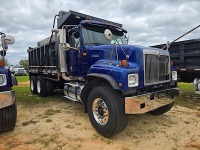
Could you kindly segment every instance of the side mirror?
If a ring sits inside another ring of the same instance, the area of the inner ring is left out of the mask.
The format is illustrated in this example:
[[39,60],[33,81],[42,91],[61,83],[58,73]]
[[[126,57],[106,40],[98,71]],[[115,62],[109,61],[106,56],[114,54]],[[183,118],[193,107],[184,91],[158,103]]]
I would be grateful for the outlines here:
[[59,29],[53,28],[52,27],[51,32],[53,32],[58,33],[59,31]]
[[71,49],[80,51],[80,49],[72,47],[71,47],[69,43],[65,43],[63,47],[66,51],[67,50]]
[[64,48],[66,49],[64,50],[69,50],[71,48],[69,43],[66,43]]
[[14,37],[10,35],[6,35],[4,38],[5,43],[10,45],[15,43],[15,41]]
[[112,41],[113,36],[112,32],[108,29],[107,28],[104,32],[104,35],[106,39],[110,41],[111,39]]
[[125,38],[128,45],[129,39],[129,34],[128,37],[126,33],[125,36]]

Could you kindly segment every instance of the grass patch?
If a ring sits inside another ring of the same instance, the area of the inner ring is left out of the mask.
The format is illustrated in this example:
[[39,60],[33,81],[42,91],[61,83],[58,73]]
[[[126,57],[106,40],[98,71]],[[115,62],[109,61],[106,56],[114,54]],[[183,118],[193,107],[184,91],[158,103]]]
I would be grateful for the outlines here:
[[180,97],[175,98],[175,104],[178,105],[183,106],[189,108],[198,110],[200,106],[200,102],[192,100],[193,99],[190,99],[179,96]]
[[70,125],[66,125],[65,128],[74,129],[75,127],[76,126]]
[[29,76],[16,76],[18,82],[25,82],[29,81]]
[[29,125],[30,124],[35,124],[40,121],[28,120],[30,121],[23,122],[22,125],[25,126]]
[[180,93],[179,97],[175,98],[175,104],[186,107],[193,109],[198,109],[199,106],[200,108],[200,103],[199,98],[200,100],[200,95],[194,93],[194,91],[193,84],[191,83],[178,83],[178,85],[180,89]]
[[45,111],[45,115],[48,116],[54,115],[61,112],[59,111],[61,110],[48,109]]
[[[34,145],[38,143],[42,144],[46,149],[50,144],[56,144],[57,145],[61,143],[58,141],[58,135],[53,135],[49,136],[45,134],[39,137],[40,138],[33,139],[29,141],[26,141],[25,144],[34,144]],[[61,145],[60,144],[61,148],[61,150],[63,146]]]
[[178,82],[178,85],[180,89],[180,91],[188,93],[194,93],[194,88],[193,83],[184,83],[180,82],[179,84]]
[[46,122],[52,122],[52,119],[47,119]]
[[22,102],[24,104],[30,105],[40,103],[44,103],[50,101],[46,98],[42,98],[37,96],[38,95],[33,95],[30,91],[29,85],[17,85],[19,86],[14,86],[13,89],[15,92],[17,102]]
[[17,102],[23,103],[25,105],[32,105],[37,104],[46,103],[50,101],[65,101],[65,98],[63,98],[63,91],[55,91],[53,95],[45,97],[40,97],[36,94],[37,95],[33,95],[30,90],[29,84],[25,85],[22,85],[14,86],[13,89],[15,92]]

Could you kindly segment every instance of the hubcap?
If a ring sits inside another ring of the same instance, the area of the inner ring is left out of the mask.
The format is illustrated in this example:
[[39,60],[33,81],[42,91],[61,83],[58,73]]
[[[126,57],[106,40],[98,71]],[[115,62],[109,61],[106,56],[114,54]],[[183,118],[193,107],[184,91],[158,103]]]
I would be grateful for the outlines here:
[[40,93],[41,91],[41,85],[39,79],[37,82],[37,92]]
[[33,92],[34,89],[33,80],[31,80],[31,89]]
[[109,116],[109,112],[106,104],[102,99],[98,98],[96,98],[93,103],[92,107],[93,115],[96,121],[99,125],[105,125],[108,121]]

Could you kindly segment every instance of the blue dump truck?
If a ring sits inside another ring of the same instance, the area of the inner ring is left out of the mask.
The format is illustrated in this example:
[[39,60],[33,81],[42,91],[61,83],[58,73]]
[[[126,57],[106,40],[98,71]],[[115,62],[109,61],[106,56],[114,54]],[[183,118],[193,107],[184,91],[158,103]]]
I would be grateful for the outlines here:
[[[170,110],[174,104],[173,98],[178,95],[179,91],[177,87],[177,75],[176,68],[173,68],[170,63],[170,56],[168,51],[155,48],[145,47],[128,44],[127,31],[122,28],[122,24],[116,23],[70,10],[69,12],[61,11],[54,18],[53,28],[51,36],[37,43],[37,47],[34,48],[28,47],[29,66],[30,88],[31,92],[40,96],[46,96],[56,89],[63,89],[66,98],[73,101],[85,104],[85,111],[88,115],[92,125],[99,133],[105,137],[110,137],[123,131],[128,124],[128,114],[142,114],[148,112],[155,115],[160,115]],[[57,18],[57,28],[54,26]]]
[[17,81],[15,77],[11,74],[10,70],[5,67],[5,57],[7,49],[9,44],[13,44],[15,41],[13,37],[4,33],[0,32],[0,39],[1,37],[0,44],[0,133],[5,132],[11,130],[15,127],[16,123],[17,113],[16,102],[15,98],[15,94],[12,88],[13,85],[17,85]]

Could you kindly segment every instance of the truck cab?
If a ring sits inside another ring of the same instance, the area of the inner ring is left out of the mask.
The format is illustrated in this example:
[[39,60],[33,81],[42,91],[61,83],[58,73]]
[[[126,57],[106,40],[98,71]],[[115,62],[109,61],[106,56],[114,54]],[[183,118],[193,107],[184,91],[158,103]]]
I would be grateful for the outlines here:
[[15,77],[11,74],[10,70],[5,67],[5,61],[4,61],[7,49],[9,44],[13,44],[15,40],[14,39],[13,37],[4,33],[0,32],[1,39],[0,44],[0,86],[0,133],[3,132],[5,132],[11,130],[15,127],[16,123],[17,113],[16,103],[15,94],[12,88],[13,85],[17,85],[17,81]]
[[124,130],[127,124],[129,114],[142,114],[148,112],[155,115],[159,115],[168,112],[173,106],[174,102],[173,98],[178,95],[179,91],[177,87],[177,73],[170,63],[170,56],[168,51],[160,49],[128,44],[127,31],[121,27],[123,25],[102,19],[72,11],[66,12],[62,11],[58,13],[57,28],[52,29],[52,34],[50,37],[38,42],[38,47],[28,49],[29,57],[29,73],[31,85],[30,90],[34,93],[45,97],[52,87],[61,87],[64,89],[65,97],[70,100],[76,101],[85,104],[85,112],[87,112],[91,123],[98,132],[105,137],[109,137],[118,133]]

